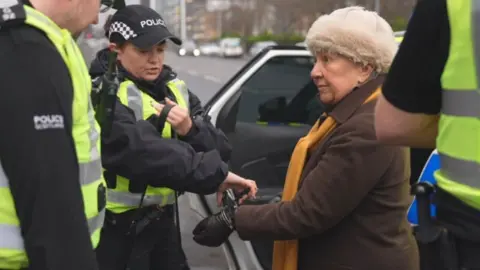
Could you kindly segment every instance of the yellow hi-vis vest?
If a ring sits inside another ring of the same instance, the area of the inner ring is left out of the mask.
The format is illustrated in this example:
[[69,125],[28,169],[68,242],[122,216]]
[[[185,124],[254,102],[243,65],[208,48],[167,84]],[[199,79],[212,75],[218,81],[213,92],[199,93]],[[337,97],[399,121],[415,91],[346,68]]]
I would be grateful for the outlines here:
[[[150,103],[155,101],[152,97],[142,91],[131,81],[128,80],[121,83],[117,95],[120,99],[121,103],[133,110],[136,120],[145,120],[157,112]],[[130,181],[126,178],[116,175],[116,187],[112,189],[107,189],[107,209],[114,213],[122,213],[132,209],[138,208],[140,204],[142,193],[133,193],[129,191],[129,185]],[[147,206],[156,205],[162,206],[175,203],[175,191],[171,189],[148,186],[146,190],[144,199],[141,206]],[[175,79],[167,83],[167,86],[174,95],[178,105],[189,110],[189,96],[187,87],[183,80]],[[164,138],[172,138],[172,126],[166,121],[161,136]]]
[[480,5],[480,1],[464,0],[447,0],[447,6],[451,32],[449,57],[442,75],[442,108],[439,125],[439,133],[437,139],[437,147],[441,161],[441,169],[434,173],[439,187],[468,205],[480,211],[480,89],[479,85],[480,73],[480,33],[478,28]]
[[[79,179],[63,179],[67,181],[80,181],[84,202],[85,211],[91,236],[92,246],[96,247],[99,241],[100,232],[104,219],[104,209],[99,210],[98,201],[100,186],[106,187],[103,179],[100,155],[99,127],[95,120],[90,98],[91,84],[87,68],[79,49],[68,31],[60,28],[46,16],[30,7],[24,5],[25,23],[43,31],[58,50],[70,72],[74,90],[72,129],[72,135],[74,140],[79,167]],[[25,251],[24,244],[14,202],[9,187],[9,180],[0,163],[0,269],[18,269],[28,267],[28,259]],[[14,6],[10,8],[18,10],[22,6]],[[105,198],[100,198],[104,202]]]

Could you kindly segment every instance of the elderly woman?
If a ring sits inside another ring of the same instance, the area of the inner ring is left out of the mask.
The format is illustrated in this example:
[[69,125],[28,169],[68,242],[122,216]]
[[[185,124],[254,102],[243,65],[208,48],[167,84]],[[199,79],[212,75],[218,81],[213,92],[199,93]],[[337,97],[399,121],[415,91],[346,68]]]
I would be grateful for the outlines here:
[[300,140],[293,153],[286,179],[282,202],[259,206],[245,205],[237,207],[226,207],[223,211],[200,222],[194,230],[194,238],[200,245],[215,246],[223,243],[235,228],[242,240],[265,239],[280,240],[275,243],[273,270],[299,269],[304,270],[419,270],[418,251],[406,214],[412,198],[409,194],[409,163],[407,149],[383,145],[376,141],[373,114],[376,96],[396,52],[397,47],[392,30],[388,23],[374,12],[367,11],[360,7],[348,7],[320,17],[311,27],[306,38],[306,42],[317,61],[310,75],[318,88],[320,100],[329,107],[326,114],[316,123],[307,136]]

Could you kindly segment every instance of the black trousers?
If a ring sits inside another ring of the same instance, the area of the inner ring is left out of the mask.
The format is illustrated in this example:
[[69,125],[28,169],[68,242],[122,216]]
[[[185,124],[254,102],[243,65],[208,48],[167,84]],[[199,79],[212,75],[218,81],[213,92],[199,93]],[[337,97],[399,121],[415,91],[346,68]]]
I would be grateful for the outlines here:
[[[422,270],[450,270],[446,265],[448,261],[456,261],[456,265],[452,267],[462,270],[480,270],[480,211],[472,208],[451,195],[447,192],[437,187],[434,197],[436,204],[436,221],[438,225],[444,228],[448,231],[448,241],[443,241],[439,239],[429,244],[419,244],[421,267]],[[445,246],[445,242],[450,243]]]
[[174,222],[172,209],[168,209],[161,216],[151,221],[132,241],[132,237],[126,234],[132,218],[132,213],[110,214],[101,233],[100,243],[96,251],[97,258],[100,270],[189,270],[185,255],[177,238],[177,229]]

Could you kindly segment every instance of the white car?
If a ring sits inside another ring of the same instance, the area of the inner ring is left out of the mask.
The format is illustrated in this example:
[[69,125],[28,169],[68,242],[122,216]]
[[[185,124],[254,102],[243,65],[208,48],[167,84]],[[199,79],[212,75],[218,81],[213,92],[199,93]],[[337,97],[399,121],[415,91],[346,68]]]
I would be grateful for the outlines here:
[[307,47],[306,43],[304,42],[299,42],[294,45],[296,46],[303,47]]
[[201,53],[195,42],[191,40],[186,40],[188,41],[184,41],[182,45],[179,47],[178,54],[180,56],[189,56],[187,55],[196,56],[200,56]]
[[396,31],[395,33],[394,31],[394,36],[397,37],[403,37],[406,31]]
[[[324,111],[324,107],[316,97],[318,91],[310,77],[310,72],[314,64],[314,60],[311,54],[305,47],[295,46],[269,47],[258,57],[253,58],[228,81],[206,104],[206,110],[211,119],[212,124],[224,131],[232,146],[232,158],[229,165],[231,171],[247,178],[256,180],[259,190],[255,199],[244,202],[248,204],[265,204],[278,202],[281,198],[285,178],[291,154],[299,138],[305,136],[313,124]],[[230,270],[272,270],[273,241],[263,240],[242,241],[235,231],[222,246]],[[217,205],[215,195],[206,196],[187,193],[191,209],[198,214],[198,221],[221,210]],[[417,179],[431,152],[427,149],[411,149],[411,161],[412,179]]]
[[277,42],[273,41],[262,41],[260,42],[255,42],[251,47],[249,51],[250,56],[254,56],[261,52],[264,49],[270,46],[273,46],[278,45]]
[[404,38],[405,31],[396,31],[398,32],[394,32],[394,36],[396,41],[398,45],[403,41],[403,36]]
[[218,44],[214,43],[207,43],[209,44],[204,44],[200,46],[199,47],[200,52],[202,55],[209,56],[220,56],[221,54],[221,50]]
[[220,48],[222,56],[226,58],[227,57],[243,57],[244,53],[244,50],[241,43],[241,39],[239,38],[223,38],[219,43]]

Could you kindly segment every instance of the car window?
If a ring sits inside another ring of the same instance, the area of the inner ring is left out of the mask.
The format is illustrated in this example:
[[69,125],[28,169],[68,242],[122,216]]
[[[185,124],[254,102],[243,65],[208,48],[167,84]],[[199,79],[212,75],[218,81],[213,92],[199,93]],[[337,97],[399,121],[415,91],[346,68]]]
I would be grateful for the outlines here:
[[285,124],[289,125],[302,124],[312,125],[324,110],[322,105],[317,98],[317,89],[310,77],[310,72],[313,66],[313,58],[304,56],[292,57],[287,57],[284,56],[272,58],[266,63],[241,86],[242,95],[240,100],[237,121],[261,124]]

